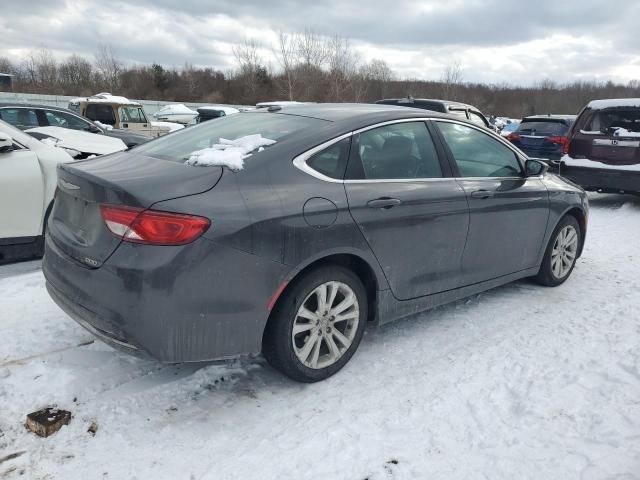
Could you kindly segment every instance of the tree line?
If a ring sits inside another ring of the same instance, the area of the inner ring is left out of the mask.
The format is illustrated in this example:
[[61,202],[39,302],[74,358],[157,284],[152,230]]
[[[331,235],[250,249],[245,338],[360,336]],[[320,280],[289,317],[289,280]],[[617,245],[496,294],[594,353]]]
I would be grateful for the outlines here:
[[474,105],[485,113],[519,118],[526,115],[552,113],[575,113],[593,98],[640,97],[640,81],[634,80],[625,85],[608,82],[580,81],[562,84],[547,79],[529,87],[514,86],[506,83],[499,85],[466,82],[463,77],[461,64],[453,63],[447,67],[437,81],[400,78],[383,59],[364,61],[346,38],[338,36],[329,37],[307,30],[300,33],[279,32],[275,44],[265,45],[254,39],[248,39],[232,48],[236,67],[228,71],[207,67],[196,67],[187,63],[181,68],[169,68],[156,63],[149,65],[128,65],[119,58],[110,45],[100,45],[92,60],[75,54],[60,62],[46,49],[32,52],[19,63],[0,56],[0,73],[13,74],[13,90],[18,92],[69,95],[89,95],[104,91],[137,99],[252,105],[260,101],[289,100],[320,102],[372,102],[383,98],[408,96],[454,100]]

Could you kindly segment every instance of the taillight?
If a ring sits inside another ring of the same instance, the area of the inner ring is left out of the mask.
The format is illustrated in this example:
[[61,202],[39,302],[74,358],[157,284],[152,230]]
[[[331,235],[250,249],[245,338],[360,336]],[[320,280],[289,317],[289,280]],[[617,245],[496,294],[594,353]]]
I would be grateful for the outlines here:
[[547,141],[558,144],[562,146],[563,152],[564,154],[568,153],[569,141],[568,137],[564,136],[553,136],[545,138]]
[[513,133],[510,133],[506,138],[508,140],[512,142],[521,140],[521,136],[517,134]]
[[137,243],[159,245],[183,245],[191,242],[204,233],[210,225],[210,221],[203,217],[129,207],[105,204],[100,206],[102,216],[108,229],[111,233],[125,241]]

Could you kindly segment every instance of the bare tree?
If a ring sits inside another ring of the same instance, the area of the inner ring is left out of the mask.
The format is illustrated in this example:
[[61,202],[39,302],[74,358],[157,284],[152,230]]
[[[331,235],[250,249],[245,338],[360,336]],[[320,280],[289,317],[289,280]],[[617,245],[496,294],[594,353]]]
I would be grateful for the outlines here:
[[328,68],[330,91],[329,98],[334,101],[342,101],[346,100],[346,91],[350,88],[353,81],[355,80],[359,61],[356,53],[351,47],[348,39],[334,35],[329,41]]
[[297,68],[299,61],[299,50],[298,45],[299,39],[297,35],[286,33],[281,30],[278,34],[277,46],[274,49],[274,54],[283,71],[286,83],[286,92],[289,100],[294,100],[294,91],[297,81],[298,73]]
[[123,63],[116,57],[110,44],[99,44],[97,52],[95,56],[95,66],[102,80],[110,91],[114,92],[119,90],[121,83],[121,76],[123,69]]
[[318,69],[322,68],[330,55],[328,42],[326,38],[319,35],[311,29],[305,29],[305,31],[297,36],[297,46],[298,52],[303,64],[307,67]]
[[93,86],[93,67],[91,63],[85,59],[75,54],[67,58],[58,68],[60,83],[65,93],[76,93],[89,94]]
[[444,99],[456,99],[459,91],[459,86],[463,83],[462,68],[459,61],[455,61],[446,67],[442,76],[441,80]]
[[266,73],[266,69],[262,65],[262,58],[259,52],[261,45],[256,39],[247,38],[240,44],[234,46],[232,50],[239,67],[238,78],[241,82],[243,87],[245,100],[252,102],[256,101],[258,88],[261,78]]

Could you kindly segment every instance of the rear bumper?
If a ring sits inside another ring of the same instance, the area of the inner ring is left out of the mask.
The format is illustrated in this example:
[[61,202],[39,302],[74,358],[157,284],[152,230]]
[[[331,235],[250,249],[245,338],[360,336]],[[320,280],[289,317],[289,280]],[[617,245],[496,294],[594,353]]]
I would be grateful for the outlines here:
[[564,177],[579,185],[586,190],[595,191],[600,191],[606,193],[631,193],[640,194],[640,171],[630,171],[569,166],[563,163],[560,169],[559,174]]
[[100,268],[92,269],[84,267],[59,250],[54,241],[48,238],[46,243],[43,270],[51,298],[74,320],[106,343],[122,351],[139,356],[148,356],[164,362],[206,361],[260,352],[263,331],[268,317],[267,304],[290,268],[231,248],[219,246],[202,237],[192,244],[179,247],[157,247],[123,243]]

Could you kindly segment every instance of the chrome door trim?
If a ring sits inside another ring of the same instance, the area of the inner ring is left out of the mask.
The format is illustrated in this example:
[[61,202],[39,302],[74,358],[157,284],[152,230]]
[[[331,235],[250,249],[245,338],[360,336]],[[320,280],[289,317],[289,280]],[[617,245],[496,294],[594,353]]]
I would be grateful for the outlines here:
[[517,177],[447,177],[425,178],[391,179],[334,179],[319,172],[308,166],[307,160],[317,153],[344,139],[369,130],[393,124],[430,121],[452,123],[475,129],[491,138],[495,138],[514,152],[524,173],[524,163],[527,157],[513,145],[501,137],[494,135],[484,127],[468,123],[461,122],[457,120],[438,117],[417,117],[411,118],[397,119],[373,124],[341,135],[324,142],[300,154],[293,159],[293,165],[300,170],[309,175],[320,180],[331,183],[355,184],[368,183],[404,183],[427,182],[437,182],[451,180],[518,180],[530,178],[525,176]]

